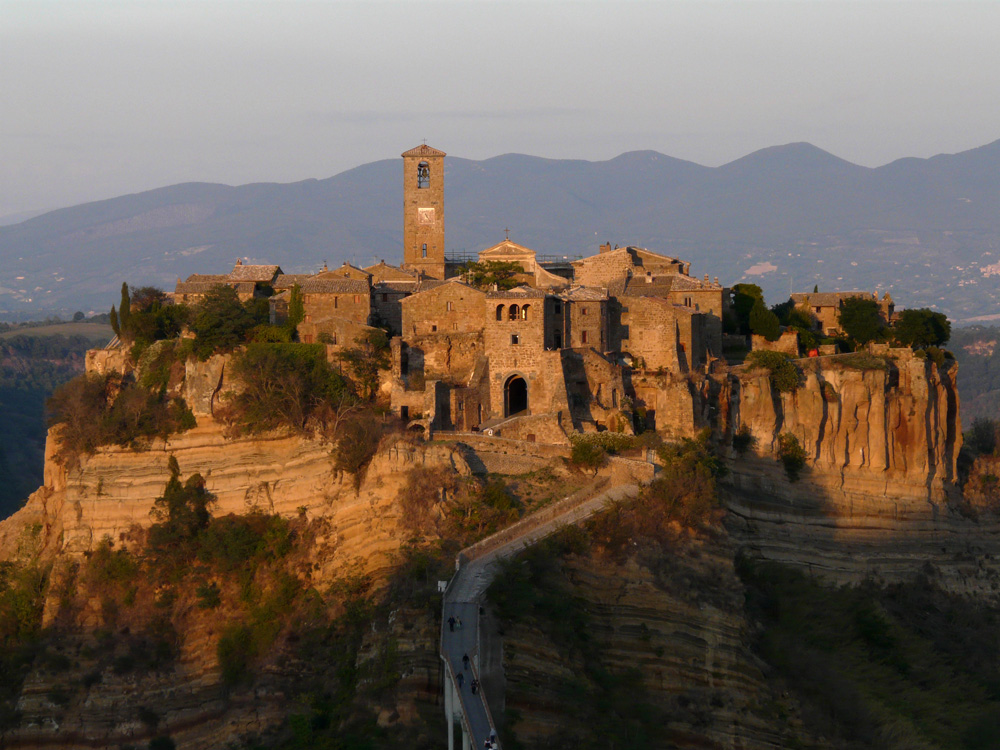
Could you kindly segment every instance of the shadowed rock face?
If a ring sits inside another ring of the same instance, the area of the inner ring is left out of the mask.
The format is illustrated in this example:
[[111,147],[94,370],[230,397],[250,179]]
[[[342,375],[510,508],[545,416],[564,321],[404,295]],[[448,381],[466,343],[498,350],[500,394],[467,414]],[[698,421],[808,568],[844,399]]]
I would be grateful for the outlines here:
[[[893,581],[923,573],[942,576],[941,585],[952,591],[995,597],[1000,593],[1000,580],[994,559],[1000,550],[1000,520],[993,511],[970,516],[958,488],[956,464],[962,441],[956,367],[940,368],[927,360],[904,354],[887,370],[861,370],[808,361],[803,385],[795,392],[780,394],[771,388],[765,372],[743,373],[736,380],[726,409],[733,421],[725,427],[748,426],[758,443],[742,457],[732,451],[724,490],[730,514],[727,524],[740,541],[764,558],[797,565],[840,582],[856,582],[865,578]],[[808,456],[798,482],[790,481],[777,458],[779,435],[794,434]]]

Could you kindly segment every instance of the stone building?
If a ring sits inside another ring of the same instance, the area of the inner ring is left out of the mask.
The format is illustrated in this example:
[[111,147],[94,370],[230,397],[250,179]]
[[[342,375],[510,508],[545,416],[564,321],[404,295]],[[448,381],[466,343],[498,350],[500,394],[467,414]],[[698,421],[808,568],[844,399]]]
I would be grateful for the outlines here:
[[246,301],[253,298],[265,298],[273,294],[275,281],[283,274],[279,265],[253,265],[243,264],[242,259],[237,260],[231,273],[219,275],[193,274],[183,281],[178,278],[172,298],[174,302],[181,304],[198,304],[212,287],[219,285],[228,286],[236,290],[239,299]]
[[[297,330],[301,342],[325,342],[332,350],[349,346],[376,325],[391,334],[392,368],[387,384],[393,409],[406,419],[418,419],[432,429],[498,429],[529,437],[569,430],[630,429],[628,409],[660,396],[632,385],[658,377],[681,376],[707,367],[722,354],[722,320],[730,305],[730,292],[715,280],[692,278],[689,263],[639,247],[602,245],[598,254],[576,260],[564,255],[540,256],[533,249],[506,239],[478,253],[478,260],[516,263],[520,268],[514,289],[476,288],[463,278],[461,258],[446,256],[444,224],[444,153],[424,144],[403,153],[403,263],[398,267],[382,261],[365,269],[346,263],[311,274],[284,274],[278,266],[237,266],[225,276],[195,276],[177,284],[178,301],[197,301],[214,283],[234,284],[243,299],[272,292],[271,322],[286,322],[291,291],[297,284],[303,295],[304,317]],[[655,427],[655,413],[668,414],[665,405],[652,402],[646,416]]]
[[842,333],[839,321],[839,313],[845,300],[856,298],[874,300],[878,305],[883,322],[887,324],[892,322],[895,314],[894,303],[887,291],[880,300],[877,292],[850,291],[822,293],[792,293],[791,298],[797,309],[801,310],[812,318],[816,330],[827,336],[836,336]]

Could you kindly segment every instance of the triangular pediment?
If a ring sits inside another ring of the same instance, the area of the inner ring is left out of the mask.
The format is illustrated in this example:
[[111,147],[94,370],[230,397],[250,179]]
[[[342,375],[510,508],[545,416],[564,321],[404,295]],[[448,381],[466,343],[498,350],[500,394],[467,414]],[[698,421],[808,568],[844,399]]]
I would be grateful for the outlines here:
[[534,257],[536,254],[534,250],[520,245],[509,240],[505,240],[500,243],[484,250],[480,251],[479,256],[480,260],[500,259],[506,257],[515,257],[522,258],[526,256]]
[[445,152],[436,149],[425,144],[416,147],[402,153],[401,157],[442,157],[447,156]]

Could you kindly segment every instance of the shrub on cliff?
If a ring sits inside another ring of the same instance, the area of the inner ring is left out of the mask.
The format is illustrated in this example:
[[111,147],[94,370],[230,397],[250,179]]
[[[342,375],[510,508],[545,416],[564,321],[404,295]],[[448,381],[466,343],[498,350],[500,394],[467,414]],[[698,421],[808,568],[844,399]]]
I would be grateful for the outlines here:
[[164,437],[194,427],[194,418],[182,399],[166,397],[162,391],[152,392],[138,384],[122,380],[119,375],[104,376],[86,375],[73,379],[56,390],[47,403],[49,427],[60,426],[60,445],[64,459],[72,460],[82,454],[93,453],[96,448],[105,445],[136,446],[156,437]]
[[227,419],[237,432],[253,434],[281,428],[302,432],[313,426],[334,425],[344,409],[356,403],[350,385],[342,375],[333,370],[327,361],[325,347],[317,344],[275,344],[255,343],[233,358],[232,369],[244,387],[231,403]]
[[748,353],[745,362],[753,368],[760,368],[768,370],[771,384],[778,392],[791,392],[797,389],[799,385],[799,371],[789,356],[781,352],[759,350]]
[[808,455],[794,434],[790,433],[784,433],[779,436],[779,443],[778,456],[784,467],[786,474],[790,481],[794,482],[798,480],[801,470],[805,467]]
[[367,400],[375,399],[379,384],[379,371],[388,369],[391,361],[389,338],[382,329],[367,331],[356,338],[354,346],[344,350],[341,354],[341,359],[349,367],[358,390]]
[[354,475],[355,487],[359,487],[365,470],[376,452],[382,436],[381,425],[370,412],[362,412],[354,415],[343,423],[338,437],[335,462],[335,469]]
[[749,450],[756,448],[758,442],[756,437],[752,433],[750,429],[747,425],[742,425],[737,433],[733,434],[732,443],[733,447],[739,455],[743,455]]
[[176,459],[171,455],[168,462],[170,477],[164,489],[164,494],[155,500],[150,516],[157,522],[149,529],[149,542],[152,547],[161,551],[194,538],[207,527],[210,519],[209,506],[215,501],[215,497],[206,489],[205,481],[200,474],[193,474],[182,484],[179,478],[180,472]]

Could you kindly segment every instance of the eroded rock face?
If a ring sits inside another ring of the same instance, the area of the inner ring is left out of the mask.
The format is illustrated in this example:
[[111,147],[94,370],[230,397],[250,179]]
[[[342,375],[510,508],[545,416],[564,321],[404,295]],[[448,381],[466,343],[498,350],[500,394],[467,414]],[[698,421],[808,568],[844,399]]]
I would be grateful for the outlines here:
[[[645,560],[642,553],[619,562],[591,553],[563,559],[562,578],[586,613],[588,638],[594,653],[589,657],[562,644],[550,623],[527,618],[503,623],[503,659],[506,678],[506,712],[517,720],[505,730],[526,747],[545,747],[556,737],[564,747],[576,737],[591,741],[600,721],[586,718],[595,708],[583,696],[596,689],[588,678],[603,669],[607,675],[632,675],[619,690],[636,704],[645,703],[655,715],[656,730],[650,734],[649,747],[745,748],[749,750],[795,746],[798,706],[769,685],[751,645],[752,629],[744,614],[744,591],[732,567],[734,549],[722,539],[709,542],[676,540],[665,546],[658,561]],[[811,737],[811,747],[826,747],[826,743]]]
[[779,393],[772,388],[766,373],[758,370],[738,378],[738,423],[749,427],[757,441],[757,453],[777,453],[779,436],[791,432],[806,450],[811,474],[839,476],[845,486],[857,485],[859,489],[882,489],[876,493],[912,495],[913,488],[924,487],[936,499],[942,499],[956,478],[956,462],[961,443],[955,366],[943,372],[929,360],[907,357],[888,370],[858,370],[812,362],[806,371],[804,385],[790,393]]
[[447,466],[465,475],[471,472],[462,455],[443,445],[417,445],[403,440],[385,445],[372,460],[357,490],[353,475],[336,472],[333,446],[327,442],[295,436],[227,438],[221,424],[203,417],[196,428],[165,441],[156,441],[141,452],[115,446],[104,447],[72,467],[61,466],[54,458],[55,437],[50,435],[45,485],[33,494],[23,509],[0,525],[0,543],[4,552],[16,548],[18,535],[25,525],[42,524],[44,544],[54,553],[79,555],[92,549],[106,536],[119,546],[127,544],[130,528],[151,526],[150,512],[169,478],[168,459],[175,456],[183,478],[198,472],[205,478],[207,489],[217,497],[212,515],[243,514],[256,510],[293,517],[303,513],[311,518],[323,518],[329,531],[320,542],[336,550],[322,556],[325,565],[363,575],[384,569],[399,546],[397,497],[407,479],[407,471],[414,466]]
[[[759,556],[801,567],[840,582],[855,582],[868,578],[893,581],[923,573],[940,577],[939,583],[949,591],[1000,597],[1000,572],[995,561],[1000,550],[1000,524],[995,514],[969,515],[956,482],[961,435],[955,366],[942,371],[928,360],[903,355],[889,370],[857,370],[808,362],[804,382],[795,392],[780,394],[772,388],[765,372],[751,372],[734,379],[729,409],[734,430],[739,424],[750,428],[757,446],[742,456],[732,450],[728,463],[730,472],[724,481],[731,531]],[[798,481],[791,482],[778,458],[779,436],[793,434],[808,455]]]

